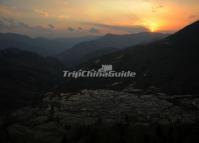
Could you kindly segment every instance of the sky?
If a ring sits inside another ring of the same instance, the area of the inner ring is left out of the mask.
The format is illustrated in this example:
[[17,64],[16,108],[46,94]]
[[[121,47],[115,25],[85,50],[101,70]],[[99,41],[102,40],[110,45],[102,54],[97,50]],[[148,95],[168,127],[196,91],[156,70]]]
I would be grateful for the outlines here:
[[24,34],[34,37],[47,37],[51,38],[60,37],[78,37],[94,35],[103,35],[107,33],[120,34],[129,34],[147,31],[156,32],[174,32],[199,19],[199,0],[0,0],[0,32],[10,32]]

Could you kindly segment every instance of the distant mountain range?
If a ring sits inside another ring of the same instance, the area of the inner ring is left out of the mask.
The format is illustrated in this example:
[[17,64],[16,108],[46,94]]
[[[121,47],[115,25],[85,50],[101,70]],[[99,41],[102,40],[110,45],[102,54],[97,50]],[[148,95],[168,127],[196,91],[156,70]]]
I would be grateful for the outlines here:
[[[135,71],[138,74],[134,80],[128,80],[129,84],[134,83],[137,87],[146,88],[153,86],[160,88],[168,92],[181,93],[199,93],[199,39],[198,41],[199,33],[199,21],[196,22],[184,28],[178,32],[168,37],[158,41],[147,44],[139,45],[135,46],[110,54],[104,56],[91,61],[86,65],[83,66],[92,69],[93,67],[98,68],[103,64],[112,64],[115,70],[121,70],[123,69]],[[124,83],[122,79],[112,80],[111,81]],[[105,87],[105,83],[112,85],[107,82],[103,82]]]
[[[91,39],[95,37],[91,37],[76,39],[55,39],[35,38],[31,38],[27,36],[10,33],[4,34],[1,33],[0,36],[0,80],[0,88],[1,92],[0,99],[1,110],[7,109],[6,110],[12,109],[26,105],[34,103],[39,98],[46,92],[50,90],[55,90],[63,79],[61,78],[62,74],[62,70],[66,68],[58,60],[54,58],[50,58],[49,56],[54,56],[58,54],[62,50],[70,47],[79,41]],[[109,54],[114,52],[121,48],[125,48],[120,46],[115,48],[113,47],[101,47],[95,46],[98,48],[88,48],[88,51],[84,49],[85,62],[90,59],[94,59],[103,55]],[[134,35],[125,35],[121,36],[117,35],[111,35],[109,34],[100,39],[112,39],[111,37],[116,40],[119,37],[127,37],[122,39],[125,40],[128,36],[129,38]],[[152,37],[156,38],[164,35],[161,34],[155,34],[143,33],[141,34],[137,34],[137,37],[141,37],[147,35],[149,42]],[[71,53],[71,57],[75,57],[75,53]],[[84,52],[77,50],[77,54]],[[113,41],[113,45],[117,45]]]
[[[62,70],[66,69],[59,61],[54,58],[45,58],[35,53],[39,53],[42,55],[51,55],[55,47],[51,45],[53,50],[49,50],[47,45],[53,44],[53,40],[41,39],[33,39],[23,35],[7,34],[0,34],[0,88],[1,92],[0,99],[0,111],[5,109],[8,110],[9,108],[14,109],[21,106],[33,104],[39,98],[44,95],[45,92],[50,91],[74,89],[83,88],[114,88],[118,89],[132,84],[136,87],[144,89],[151,87],[156,87],[162,90],[170,93],[193,94],[199,94],[199,47],[199,20],[174,34],[169,36],[158,33],[142,33],[130,35],[113,35],[109,34],[96,40],[81,43],[62,53],[59,57],[68,66],[82,64],[76,68],[99,69],[102,64],[112,64],[115,71],[126,70],[136,71],[137,75],[135,79],[97,79],[66,80],[63,83]],[[40,46],[42,40],[47,46]],[[45,53],[45,50],[50,51],[50,53]],[[13,48],[14,47],[19,47],[19,49]],[[40,47],[45,47],[44,49]]]
[[[88,60],[93,58],[94,57],[99,57],[110,53],[110,51],[115,52],[116,50],[120,50],[126,48],[130,46],[134,46],[140,44],[148,43],[154,41],[164,38],[168,36],[168,34],[157,33],[143,32],[141,33],[134,34],[120,35],[108,34],[102,37],[95,40],[90,41],[82,42],[74,46],[73,48],[66,50],[59,55],[58,56],[57,58],[67,66],[70,67],[76,66],[85,62]],[[107,53],[106,51],[107,49]],[[96,54],[97,52],[97,56]]]
[[55,56],[60,53],[72,47],[76,44],[83,41],[95,39],[97,37],[89,37],[71,38],[57,38],[53,39],[41,38],[32,38],[28,36],[24,35],[17,34],[13,33],[0,33],[0,50],[10,48],[17,48],[23,50],[34,52],[43,56]]

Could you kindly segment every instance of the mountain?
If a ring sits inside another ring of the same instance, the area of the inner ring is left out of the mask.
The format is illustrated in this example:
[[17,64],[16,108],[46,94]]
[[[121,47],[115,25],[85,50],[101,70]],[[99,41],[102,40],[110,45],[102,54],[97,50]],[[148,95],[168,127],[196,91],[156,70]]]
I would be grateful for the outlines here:
[[[139,45],[122,50],[96,59],[91,61],[84,65],[84,67],[91,68],[99,68],[103,64],[112,64],[115,70],[129,70],[134,71],[138,74],[135,79],[129,79],[128,83],[135,83],[136,86],[140,88],[148,88],[154,86],[163,90],[170,93],[197,94],[199,93],[199,53],[199,39],[198,41],[199,33],[199,21],[196,22],[184,28],[178,32],[168,37],[158,41],[147,44]],[[120,79],[110,81],[115,82],[123,84],[128,81],[121,79]],[[105,87],[105,83],[112,85],[108,82],[103,82]]]
[[32,38],[28,36],[24,35],[17,34],[13,33],[0,33],[0,50],[10,48],[17,48],[23,50],[34,52],[43,56],[54,56],[64,51],[65,50],[70,48],[76,44],[85,40],[90,40],[95,38],[96,37],[91,37],[73,38],[57,38],[53,39],[41,38]]
[[47,91],[52,90],[59,82],[62,74],[61,70],[62,66],[56,59],[50,58],[44,58],[38,55],[31,52],[23,51],[18,49],[14,49],[10,48],[11,49],[0,50],[0,88],[1,92],[0,99],[0,111],[4,110],[13,109],[17,107],[20,107],[24,105],[29,105],[35,102],[41,95]]
[[189,46],[187,47],[198,47],[199,41],[198,43],[199,27],[199,21],[197,21],[192,24],[181,30],[173,35],[169,37],[169,40],[173,42],[173,44],[179,44],[180,42],[181,46],[185,47]]
[[145,32],[144,32],[143,33],[131,34],[124,35],[120,35],[108,34],[98,39],[90,41],[82,42],[76,45],[72,48],[65,51],[58,56],[59,60],[61,61],[69,67],[79,65],[77,64],[83,63],[89,59],[87,55],[93,55],[98,51],[102,49],[105,51],[106,48],[108,52],[103,52],[104,53],[99,56],[103,56],[105,54],[109,53],[110,49],[108,48],[112,48],[123,49],[127,47],[150,42],[160,39],[161,39],[169,35],[166,34]]

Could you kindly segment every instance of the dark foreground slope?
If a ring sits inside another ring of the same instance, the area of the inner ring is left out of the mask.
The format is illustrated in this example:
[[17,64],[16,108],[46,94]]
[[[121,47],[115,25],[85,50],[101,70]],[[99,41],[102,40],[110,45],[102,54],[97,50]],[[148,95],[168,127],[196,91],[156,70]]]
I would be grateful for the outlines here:
[[61,70],[61,66],[59,62],[58,63],[55,59],[49,58],[45,58],[41,57],[36,54],[29,52],[23,51],[16,49],[6,49],[8,50],[4,50],[0,51],[0,89],[1,93],[0,98],[0,107],[1,111],[15,108],[19,106],[31,104],[33,102],[44,92],[50,88],[52,89],[56,85],[59,80],[59,76],[61,76],[62,75],[58,72]]
[[49,94],[45,96],[38,106],[22,108],[11,114],[4,116],[0,116],[0,142],[5,143],[85,143],[195,143],[199,141],[198,133],[199,133],[198,114],[199,110],[199,98],[192,99],[191,96],[180,98],[177,96],[173,98],[165,94],[165,96],[159,96],[155,94],[146,95],[137,93],[129,93],[129,91],[97,90],[82,90],[81,92],[73,93]]
[[[199,33],[199,20],[174,34],[162,40],[148,44],[128,48],[122,51],[111,54],[108,55],[90,62],[86,67],[99,67],[103,64],[112,64],[115,70],[121,70],[123,69],[135,71],[137,74],[136,79],[128,81],[131,83],[135,82],[138,87],[145,87],[156,86],[164,90],[169,92],[182,93],[199,93],[199,66],[199,39],[198,41]],[[123,82],[122,78],[117,80],[120,82]]]

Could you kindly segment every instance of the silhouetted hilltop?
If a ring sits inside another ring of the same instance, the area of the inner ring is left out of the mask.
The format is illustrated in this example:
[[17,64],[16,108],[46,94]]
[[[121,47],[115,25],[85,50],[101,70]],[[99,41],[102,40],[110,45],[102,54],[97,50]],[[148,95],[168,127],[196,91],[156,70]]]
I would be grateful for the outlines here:
[[179,44],[179,43],[185,46],[190,46],[195,47],[199,46],[198,44],[199,42],[198,43],[199,27],[199,21],[197,21],[192,24],[184,28],[178,32],[168,38],[171,41],[175,43],[173,44]]

